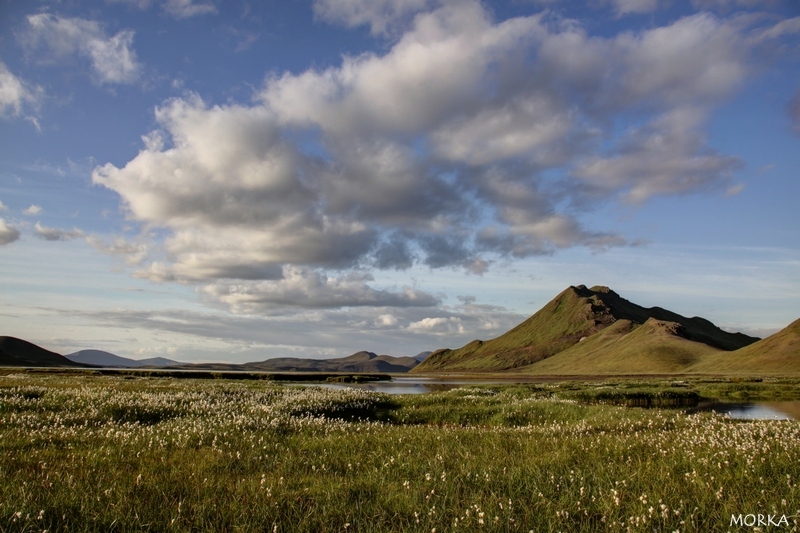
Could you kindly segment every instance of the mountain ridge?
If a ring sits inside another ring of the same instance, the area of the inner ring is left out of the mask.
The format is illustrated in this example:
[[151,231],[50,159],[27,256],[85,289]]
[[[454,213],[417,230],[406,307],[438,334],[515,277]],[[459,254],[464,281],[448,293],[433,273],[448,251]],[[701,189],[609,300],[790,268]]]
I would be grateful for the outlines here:
[[103,350],[87,349],[65,355],[63,356],[74,362],[96,366],[109,367],[134,368],[150,367],[173,366],[178,365],[183,363],[162,357],[157,357],[138,360],[120,356]]
[[637,328],[651,319],[659,322],[675,324],[673,333],[689,341],[699,343],[718,350],[735,350],[759,340],[741,333],[727,333],[702,317],[688,318],[660,307],[645,308],[623,298],[608,287],[569,286],[533,315],[504,334],[486,341],[475,340],[460,348],[437,350],[411,372],[418,373],[444,371],[467,372],[503,372],[525,369],[529,371],[534,365],[570,348],[600,332],[623,319]]

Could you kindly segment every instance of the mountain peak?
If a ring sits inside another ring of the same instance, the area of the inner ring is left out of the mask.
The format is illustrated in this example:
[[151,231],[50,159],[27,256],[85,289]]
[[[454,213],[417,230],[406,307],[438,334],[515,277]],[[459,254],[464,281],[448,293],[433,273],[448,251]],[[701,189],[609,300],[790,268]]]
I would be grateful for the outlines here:
[[575,345],[584,337],[589,337],[621,320],[628,321],[635,328],[653,319],[647,330],[662,335],[666,333],[723,350],[735,350],[758,340],[740,333],[733,334],[723,331],[703,318],[687,318],[659,307],[645,308],[623,298],[606,286],[594,286],[590,289],[583,285],[568,287],[531,317],[501,336],[487,341],[473,341],[457,350],[445,349],[436,351],[425,361],[415,368],[414,372],[437,371],[503,371],[530,365],[550,357]]

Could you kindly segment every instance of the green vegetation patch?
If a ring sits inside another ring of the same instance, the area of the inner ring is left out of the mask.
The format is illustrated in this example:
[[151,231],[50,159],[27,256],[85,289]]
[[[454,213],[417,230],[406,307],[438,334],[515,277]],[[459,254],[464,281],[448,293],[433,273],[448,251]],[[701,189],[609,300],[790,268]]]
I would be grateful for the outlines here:
[[[800,423],[789,421],[738,422],[714,414],[686,415],[681,410],[635,409],[599,404],[587,405],[567,396],[589,390],[645,391],[650,386],[677,393],[724,386],[717,383],[637,382],[465,387],[448,392],[394,397],[362,390],[285,386],[259,381],[198,380],[30,375],[0,379],[0,531],[276,531],[280,532],[497,531],[663,531],[700,532],[731,530],[731,515],[758,513],[782,516],[795,528],[800,500],[797,466],[800,462]],[[764,382],[724,384],[767,386]]]

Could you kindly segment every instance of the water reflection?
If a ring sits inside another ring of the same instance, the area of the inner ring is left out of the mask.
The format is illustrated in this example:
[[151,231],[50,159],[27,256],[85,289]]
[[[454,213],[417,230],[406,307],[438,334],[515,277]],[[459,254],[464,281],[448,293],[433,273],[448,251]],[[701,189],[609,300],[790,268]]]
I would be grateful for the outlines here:
[[489,381],[484,382],[472,380],[444,380],[433,378],[408,378],[396,377],[389,381],[381,381],[362,383],[329,383],[325,382],[319,383],[284,383],[291,386],[313,386],[332,389],[341,389],[354,388],[390,394],[421,394],[440,391],[445,391],[471,384],[476,385],[493,383]]
[[728,416],[734,419],[747,420],[793,420],[798,419],[798,413],[800,413],[800,401],[784,401],[780,402],[752,403],[739,403],[705,402],[699,404],[698,406],[687,411],[687,413],[707,412],[711,411]]
[[[409,377],[393,377],[392,381],[385,381],[362,383],[325,383],[305,382],[283,383],[289,386],[311,386],[335,389],[355,388],[390,394],[421,394],[440,391],[446,391],[464,386],[477,385],[493,385],[519,383],[533,383],[538,381],[534,379],[528,380],[514,380],[504,381],[496,379],[477,380],[473,379]],[[775,402],[740,403],[710,402],[702,402],[687,410],[687,414],[712,411],[728,416],[734,419],[749,420],[767,419],[772,420],[800,420],[800,401],[781,401]]]

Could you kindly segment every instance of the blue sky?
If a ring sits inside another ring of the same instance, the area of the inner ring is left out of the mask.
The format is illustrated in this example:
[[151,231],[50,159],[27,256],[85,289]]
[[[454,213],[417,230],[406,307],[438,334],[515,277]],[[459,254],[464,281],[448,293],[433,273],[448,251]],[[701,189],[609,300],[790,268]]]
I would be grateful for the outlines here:
[[259,2],[206,0],[0,1],[0,334],[21,337],[62,353],[93,347],[132,357],[165,356],[186,361],[254,361],[276,356],[336,357],[364,349],[401,356],[497,336],[527,317],[569,285],[607,285],[635,303],[708,318],[724,328],[765,336],[800,318],[800,215],[800,6],[793,0],[511,0],[504,2],[433,0],[324,0]]

